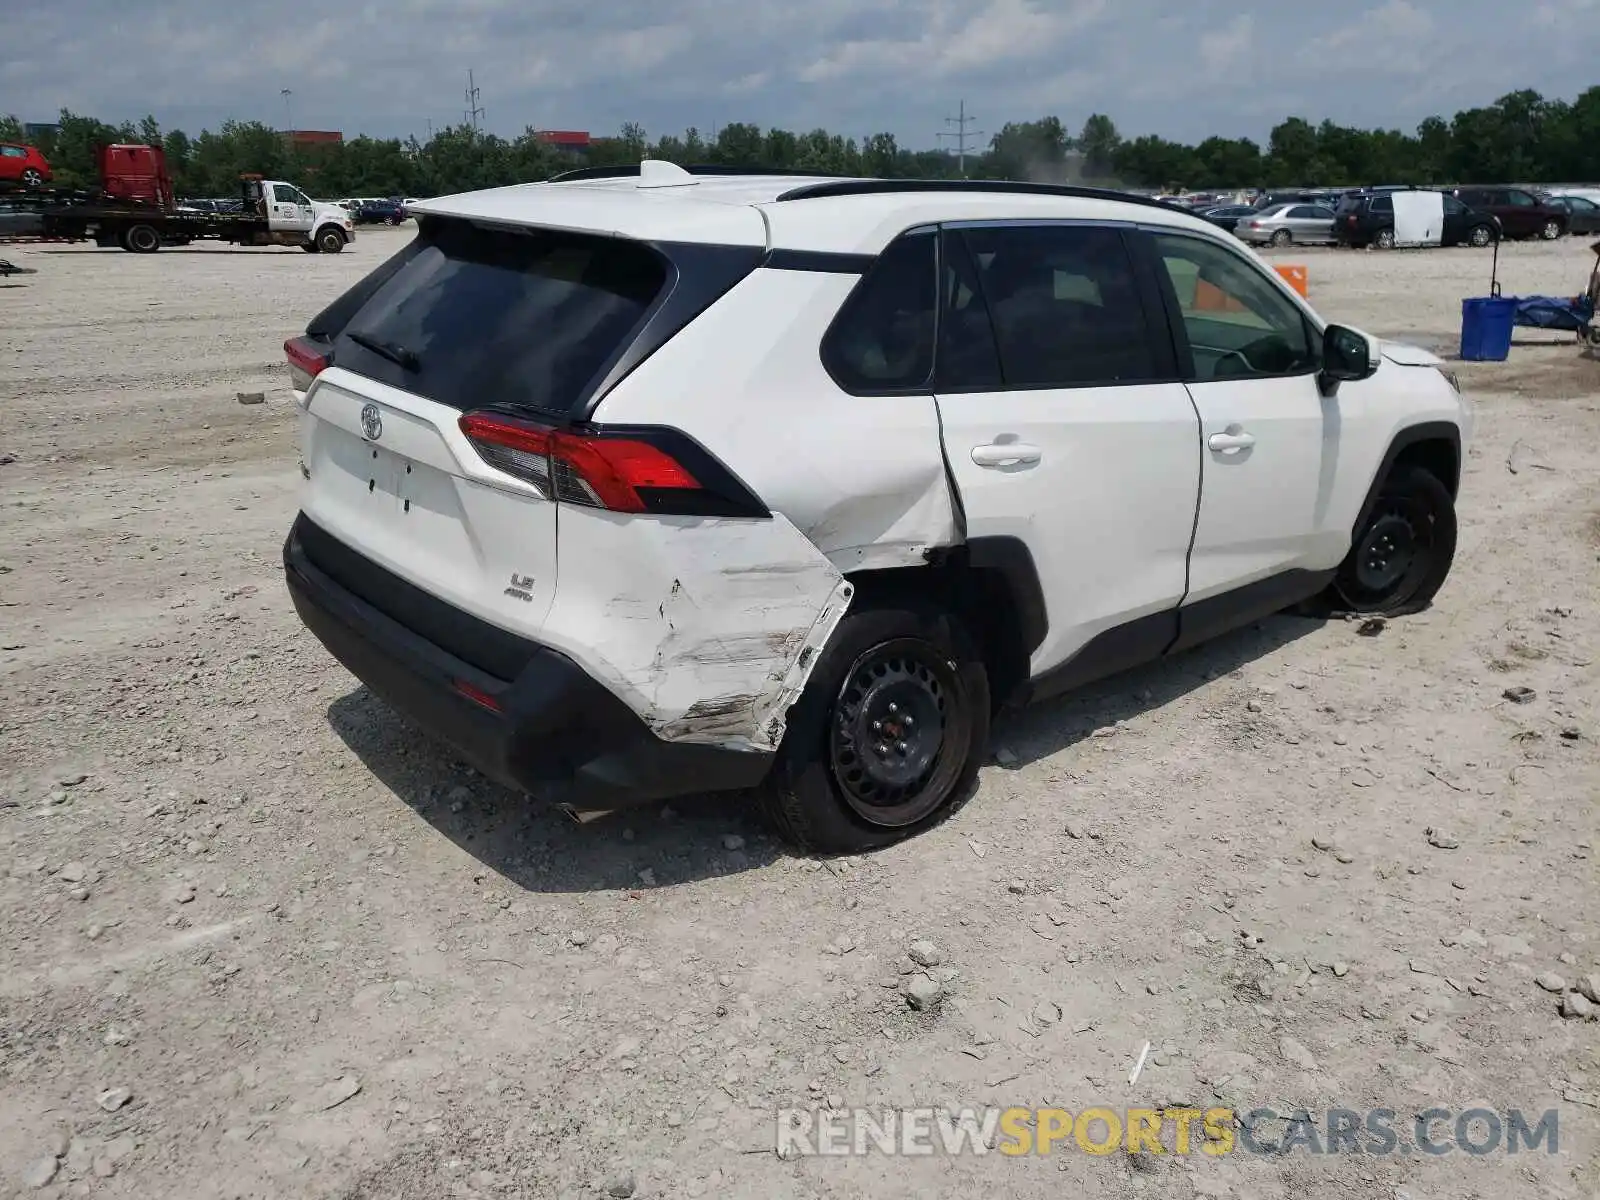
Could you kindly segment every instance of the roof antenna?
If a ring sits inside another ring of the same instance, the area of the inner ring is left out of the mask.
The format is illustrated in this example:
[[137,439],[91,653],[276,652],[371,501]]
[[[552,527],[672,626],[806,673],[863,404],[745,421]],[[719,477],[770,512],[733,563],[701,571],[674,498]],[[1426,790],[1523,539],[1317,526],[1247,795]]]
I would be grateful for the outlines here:
[[643,159],[640,164],[638,188],[657,188],[690,186],[697,185],[699,181],[687,171],[680,166],[667,160]]

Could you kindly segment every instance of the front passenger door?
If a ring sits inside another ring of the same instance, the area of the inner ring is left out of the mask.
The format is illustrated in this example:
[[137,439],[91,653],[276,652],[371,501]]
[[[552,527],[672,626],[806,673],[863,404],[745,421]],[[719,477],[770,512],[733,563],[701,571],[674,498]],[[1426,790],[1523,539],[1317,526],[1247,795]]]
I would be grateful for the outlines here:
[[1252,259],[1216,241],[1179,233],[1151,231],[1149,235],[1164,273],[1187,357],[1188,389],[1199,411],[1204,468],[1180,645],[1193,644],[1230,625],[1280,609],[1321,589],[1317,573],[1334,569],[1347,552],[1351,530],[1332,516],[1354,508],[1335,506],[1335,498],[1357,483],[1351,468],[1340,460],[1340,425],[1363,417],[1359,388],[1346,388],[1336,397],[1323,397],[1319,391],[1320,335],[1302,308]]

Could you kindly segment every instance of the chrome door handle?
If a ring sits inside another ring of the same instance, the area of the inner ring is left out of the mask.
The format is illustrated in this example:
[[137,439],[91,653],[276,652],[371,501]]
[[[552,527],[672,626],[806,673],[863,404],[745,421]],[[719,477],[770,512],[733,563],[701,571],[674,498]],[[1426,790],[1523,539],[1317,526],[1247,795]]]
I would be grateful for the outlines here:
[[1042,451],[1039,447],[1022,443],[991,443],[973,447],[969,455],[974,463],[981,466],[1002,466],[1038,463],[1042,457]]
[[1244,432],[1236,433],[1220,433],[1211,435],[1208,441],[1208,445],[1211,450],[1219,452],[1230,452],[1250,448],[1255,444],[1255,438],[1251,434]]

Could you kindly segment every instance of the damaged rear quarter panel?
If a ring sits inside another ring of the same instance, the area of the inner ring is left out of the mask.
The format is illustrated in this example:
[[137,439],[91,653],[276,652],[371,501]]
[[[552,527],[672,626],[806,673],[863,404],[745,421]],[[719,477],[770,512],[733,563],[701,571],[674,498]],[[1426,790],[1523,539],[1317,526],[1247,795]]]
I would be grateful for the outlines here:
[[766,751],[782,740],[788,708],[799,696],[821,650],[846,611],[852,589],[826,557],[780,514],[764,520],[625,516],[563,504],[559,518],[558,550],[561,584],[542,639],[572,656],[611,688],[663,739]]

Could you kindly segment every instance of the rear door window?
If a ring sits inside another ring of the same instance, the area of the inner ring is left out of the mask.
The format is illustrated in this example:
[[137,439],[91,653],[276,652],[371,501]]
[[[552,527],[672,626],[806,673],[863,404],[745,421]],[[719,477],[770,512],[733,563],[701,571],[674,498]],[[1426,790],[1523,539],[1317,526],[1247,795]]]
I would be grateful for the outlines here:
[[1012,388],[1058,388],[1157,381],[1163,377],[1153,345],[1153,327],[1145,312],[1130,257],[1118,229],[1079,225],[978,227],[961,230],[961,236],[977,265],[978,285],[992,321],[1005,386]]
[[1393,215],[1393,196],[1384,195],[1375,197],[1371,200],[1370,211],[1375,214],[1386,215]]
[[496,403],[525,405],[566,415],[577,410],[591,381],[623,350],[665,286],[670,268],[664,257],[646,245],[622,239],[539,230],[492,230],[460,221],[434,221],[424,228],[414,249],[343,324],[335,343],[335,363],[359,374],[461,410]]

